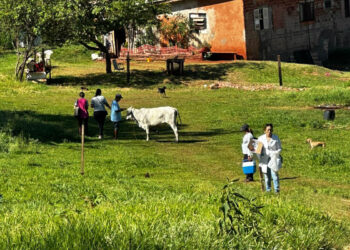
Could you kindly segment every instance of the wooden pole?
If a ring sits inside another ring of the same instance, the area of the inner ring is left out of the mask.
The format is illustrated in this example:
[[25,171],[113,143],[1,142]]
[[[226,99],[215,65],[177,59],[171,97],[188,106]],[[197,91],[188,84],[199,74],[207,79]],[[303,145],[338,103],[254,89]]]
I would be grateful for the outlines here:
[[277,55],[278,65],[279,82],[280,87],[281,86],[283,85],[282,78],[281,63],[280,55]]
[[265,190],[264,180],[263,177],[264,179],[261,167],[258,166],[259,170],[259,173],[261,185],[262,192],[266,191]]
[[45,65],[46,67],[45,62],[45,54],[44,53],[45,51],[43,47],[42,49],[41,57],[42,61],[44,70],[45,72]]
[[81,175],[84,175],[84,140],[85,132],[84,123],[82,124],[81,135]]
[[127,60],[126,58],[127,62],[127,84],[131,83],[130,82],[130,61],[129,50],[127,53]]

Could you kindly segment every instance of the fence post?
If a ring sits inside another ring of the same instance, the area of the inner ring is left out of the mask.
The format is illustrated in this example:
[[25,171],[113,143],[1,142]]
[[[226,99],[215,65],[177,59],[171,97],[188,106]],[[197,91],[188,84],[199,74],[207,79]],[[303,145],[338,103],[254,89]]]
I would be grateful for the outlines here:
[[81,135],[81,175],[84,175],[84,144],[85,128],[84,123],[82,124]]
[[283,85],[282,78],[281,63],[280,55],[277,55],[278,65],[279,82],[280,87],[281,86]]
[[45,52],[44,54],[45,51],[43,47],[42,49],[41,57],[42,61],[44,70],[45,72],[45,65],[46,67],[45,62],[46,64],[45,59]]
[[127,60],[126,58],[127,62],[127,84],[131,83],[130,82],[130,61],[129,50],[127,53]]

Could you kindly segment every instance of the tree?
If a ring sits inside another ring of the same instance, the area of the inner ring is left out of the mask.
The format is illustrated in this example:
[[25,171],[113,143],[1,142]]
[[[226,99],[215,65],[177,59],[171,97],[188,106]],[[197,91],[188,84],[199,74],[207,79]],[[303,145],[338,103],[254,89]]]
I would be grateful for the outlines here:
[[25,65],[28,59],[33,55],[33,51],[41,45],[46,44],[61,44],[66,38],[65,26],[67,25],[68,21],[64,15],[62,15],[63,11],[69,7],[68,1],[42,0],[23,0],[19,1],[15,0],[0,0],[0,20],[2,31],[7,33],[13,38],[15,47],[17,54],[17,62],[15,72],[17,78],[21,81],[23,80]]
[[61,45],[67,40],[79,42],[88,49],[103,52],[106,56],[106,72],[111,74],[111,67],[110,56],[107,45],[105,45],[101,37],[111,31],[116,31],[120,40],[125,30],[139,28],[149,23],[158,21],[157,16],[167,10],[166,4],[156,4],[149,0],[39,0],[0,0],[0,26],[14,38],[18,57],[15,74],[18,79],[22,81],[26,62],[33,55],[33,51],[41,45],[45,44],[56,45]]
[[11,33],[5,32],[4,33],[4,29],[0,26],[0,49],[13,49],[13,38]]
[[102,52],[105,54],[106,62],[106,73],[112,73],[109,50],[109,45],[104,43],[101,37],[112,31],[118,34],[128,31],[143,27],[150,23],[155,23],[159,21],[157,17],[160,14],[168,11],[168,5],[161,3],[156,4],[152,1],[142,0],[97,0],[93,1],[89,0],[73,0],[74,7],[69,15],[73,19],[70,32],[72,35],[72,39],[83,45],[88,49]]

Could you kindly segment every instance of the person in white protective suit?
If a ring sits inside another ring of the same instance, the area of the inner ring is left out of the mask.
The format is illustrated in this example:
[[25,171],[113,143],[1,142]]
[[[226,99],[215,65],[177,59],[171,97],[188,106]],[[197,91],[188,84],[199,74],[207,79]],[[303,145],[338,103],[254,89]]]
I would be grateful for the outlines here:
[[278,172],[282,166],[282,158],[280,154],[282,150],[281,142],[278,136],[274,134],[272,134],[273,130],[273,124],[265,124],[264,134],[257,139],[263,144],[263,148],[260,157],[259,166],[264,174],[265,183],[266,191],[269,192],[271,191],[271,178],[273,181],[274,187],[274,191],[278,194],[280,190],[279,181],[279,177]]

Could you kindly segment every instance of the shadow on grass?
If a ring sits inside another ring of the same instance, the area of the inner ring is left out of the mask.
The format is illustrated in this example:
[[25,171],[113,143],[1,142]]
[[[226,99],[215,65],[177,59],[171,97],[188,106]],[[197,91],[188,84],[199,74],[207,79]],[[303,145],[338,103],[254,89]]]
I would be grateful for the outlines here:
[[[76,76],[66,75],[54,77],[50,82],[51,85],[89,86],[90,85],[108,85],[122,87],[147,88],[156,85],[167,83],[176,84],[178,85],[183,83],[183,81],[202,80],[223,80],[229,70],[230,71],[235,70],[235,68],[239,68],[246,67],[246,64],[240,63],[222,63],[224,64],[201,65],[188,65],[185,67],[184,74],[180,76],[174,75],[169,76],[165,71],[165,66],[164,71],[154,70],[146,70],[132,69],[131,72],[130,82],[128,85],[126,71],[116,72],[109,74],[89,74],[82,76]],[[253,65],[253,62],[249,67],[254,67],[258,69],[264,66],[259,64]]]
[[[187,144],[205,142],[209,140],[208,138],[220,135],[232,133],[222,129],[214,129],[207,131],[182,131],[189,125],[183,124],[180,126],[178,126],[179,142],[177,143]],[[126,139],[130,140],[146,140],[146,132],[142,129],[137,126],[134,122],[122,122],[120,129],[120,140]],[[154,127],[150,127],[150,139],[160,143],[171,143],[175,141],[175,136],[172,129],[166,124],[162,124]]]
[[283,178],[278,179],[280,180],[293,180],[298,178],[300,177],[285,177]]
[[[184,139],[186,140],[181,140],[181,138],[178,139],[180,140],[176,143],[183,144],[190,144],[203,142],[207,142],[209,140],[188,140]],[[163,143],[174,143],[174,140],[156,140],[156,142]]]
[[0,56],[15,55],[17,54],[13,51],[9,50],[2,50],[4,51],[0,50]]
[[[22,134],[24,137],[36,139],[42,143],[53,144],[53,143],[72,142],[80,143],[80,137],[78,134],[78,122],[73,116],[48,114],[42,114],[32,111],[0,111],[0,125],[3,130],[12,131],[10,132],[15,136]],[[179,128],[179,136],[182,143],[194,143],[207,141],[209,137],[211,137],[222,134],[229,133],[228,131],[218,129],[207,131],[180,131],[189,125],[181,125]],[[134,122],[125,121],[121,123],[119,134],[119,140],[145,140],[146,136],[145,131],[138,127]],[[174,141],[174,135],[172,129],[167,125],[159,125],[161,126],[152,127],[150,133],[150,139],[162,142]],[[98,126],[96,121],[90,116],[89,121],[86,142],[97,140],[98,132]],[[106,139],[112,138],[113,132],[113,125],[107,116],[104,131]]]

